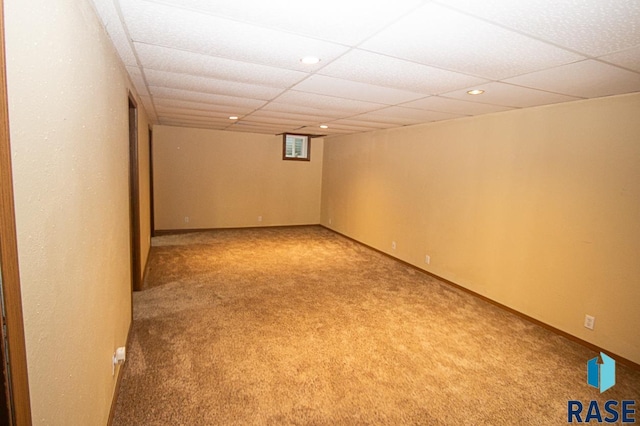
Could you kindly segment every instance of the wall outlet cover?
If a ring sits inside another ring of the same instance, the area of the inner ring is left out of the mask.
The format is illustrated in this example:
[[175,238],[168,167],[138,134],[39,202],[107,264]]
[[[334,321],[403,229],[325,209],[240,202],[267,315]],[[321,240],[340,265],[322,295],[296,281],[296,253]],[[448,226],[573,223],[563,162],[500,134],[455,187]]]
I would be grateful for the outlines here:
[[590,315],[585,315],[584,326],[589,329],[592,330],[594,330],[595,322],[595,317]]

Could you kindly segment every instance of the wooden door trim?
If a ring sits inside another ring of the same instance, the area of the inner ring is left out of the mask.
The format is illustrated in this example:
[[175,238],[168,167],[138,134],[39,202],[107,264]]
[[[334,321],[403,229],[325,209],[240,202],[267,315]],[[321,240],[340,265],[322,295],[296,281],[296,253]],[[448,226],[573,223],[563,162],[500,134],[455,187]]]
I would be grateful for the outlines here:
[[0,101],[0,252],[2,268],[2,278],[6,317],[7,334],[10,369],[10,381],[12,400],[11,406],[14,425],[32,425],[31,413],[23,317],[18,258],[12,174],[7,95],[4,26],[4,2],[0,0],[0,89],[2,93]]

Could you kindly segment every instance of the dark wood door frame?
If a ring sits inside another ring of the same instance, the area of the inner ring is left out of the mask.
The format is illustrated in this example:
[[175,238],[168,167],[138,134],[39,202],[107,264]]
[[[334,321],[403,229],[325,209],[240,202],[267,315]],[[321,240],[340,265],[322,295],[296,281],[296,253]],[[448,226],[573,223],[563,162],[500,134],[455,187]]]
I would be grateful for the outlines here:
[[153,237],[155,236],[155,229],[154,206],[154,200],[153,177],[153,131],[151,125],[149,128],[149,186],[150,192],[149,196],[150,204],[150,236]]
[[3,298],[5,313],[6,338],[8,358],[8,364],[4,365],[7,376],[6,386],[8,393],[7,403],[9,410],[9,424],[18,425],[32,425],[31,414],[23,320],[16,232],[10,145],[7,94],[5,51],[3,1],[0,0],[0,154],[0,255],[2,279]]
[[138,119],[137,104],[132,94],[129,91],[128,102],[129,138],[129,188],[130,210],[130,235],[131,257],[131,276],[132,290],[137,291],[141,290],[141,270],[140,231],[140,209],[139,186],[139,167],[138,144]]

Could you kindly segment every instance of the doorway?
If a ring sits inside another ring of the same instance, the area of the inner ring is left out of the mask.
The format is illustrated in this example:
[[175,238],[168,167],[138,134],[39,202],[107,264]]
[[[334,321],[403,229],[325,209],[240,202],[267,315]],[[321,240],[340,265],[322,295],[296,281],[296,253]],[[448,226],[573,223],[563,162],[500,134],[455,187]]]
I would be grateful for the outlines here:
[[129,93],[128,101],[129,103],[128,113],[129,129],[129,182],[130,214],[130,235],[131,257],[131,275],[132,291],[137,291],[141,290],[141,264],[140,241],[140,212],[139,189],[139,170],[138,147],[138,116],[137,105],[131,93]]
[[153,131],[151,127],[149,127],[149,179],[150,195],[149,193],[150,201],[150,236],[153,237],[155,236],[155,229],[154,206],[153,171]]

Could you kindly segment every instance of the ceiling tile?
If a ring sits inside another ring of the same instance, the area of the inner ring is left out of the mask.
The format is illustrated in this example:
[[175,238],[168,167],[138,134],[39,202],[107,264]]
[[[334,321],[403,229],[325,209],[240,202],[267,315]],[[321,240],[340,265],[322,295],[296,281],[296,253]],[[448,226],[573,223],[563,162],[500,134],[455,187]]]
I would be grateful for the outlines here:
[[597,56],[628,48],[640,44],[640,0],[582,0],[578,1],[538,0],[482,0],[441,0],[441,2],[480,17],[557,44],[590,55]]
[[239,127],[236,126],[232,127],[223,129],[227,131],[239,132],[259,134],[276,135],[284,133],[288,130],[286,129],[268,129],[249,127]]
[[412,119],[408,119],[401,117],[395,117],[379,115],[375,115],[371,113],[364,113],[352,118],[363,121],[383,122],[392,125],[391,127],[397,127],[416,124],[421,122],[418,120]]
[[120,57],[126,66],[138,66],[136,58],[132,49],[118,13],[112,0],[110,1],[92,0],[93,5],[116,49]]
[[156,110],[153,101],[150,96],[140,96],[143,106],[147,114],[148,118],[151,122],[156,122],[157,120]]
[[228,126],[212,124],[179,120],[166,118],[159,120],[159,124],[168,126],[183,127],[203,128],[207,129],[222,130]]
[[239,120],[232,124],[233,127],[238,126],[263,127],[261,128],[271,128],[275,129],[284,128],[289,129],[297,126],[285,125],[281,123],[268,123],[251,121],[250,119],[243,119]]
[[284,28],[291,32],[351,45],[356,44],[422,3],[420,0],[398,0],[391,2],[387,0],[325,0],[321,1],[257,0],[214,2],[210,0],[165,0],[162,2],[175,6],[206,12],[210,14],[274,28]]
[[277,98],[277,102],[282,103],[288,103],[292,105],[299,105],[305,107],[310,107],[320,109],[334,110],[335,112],[350,113],[356,114],[381,108],[386,106],[382,104],[346,99],[316,94],[313,94],[291,90],[286,92]]
[[280,102],[278,101],[284,97],[280,96],[276,101],[273,101],[260,108],[261,111],[274,111],[287,113],[313,115],[318,116],[324,115],[335,118],[343,116],[344,112],[331,109],[323,108],[317,108],[289,103]]
[[313,135],[320,136],[329,136],[339,134],[347,134],[347,131],[336,131],[329,129],[320,129],[314,126],[312,127],[303,127],[295,130],[295,132],[300,133]]
[[290,87],[309,75],[308,73],[227,59],[140,43],[134,43],[141,65],[146,69],[150,69],[177,73],[181,73],[230,81],[282,88]]
[[218,112],[223,113],[228,116],[233,115],[243,115],[252,112],[256,108],[241,106],[235,106],[197,102],[186,101],[156,97],[154,99],[154,103],[157,109],[166,108],[176,108],[194,111],[194,115],[198,111],[205,113],[210,112]]
[[145,74],[148,84],[152,86],[161,86],[177,89],[216,94],[266,100],[272,99],[281,93],[282,89],[243,83],[215,79],[153,70],[145,70]]
[[424,94],[389,88],[368,84],[319,75],[315,75],[310,77],[293,87],[294,90],[363,101],[391,105],[421,98],[425,96]]
[[329,128],[333,128],[334,125],[343,126],[358,127],[374,129],[378,129],[394,127],[396,124],[361,120],[355,119],[341,119],[329,122],[328,121]]
[[[497,82],[485,84],[476,88],[485,90],[484,94],[472,96],[466,93],[469,88],[443,94],[444,97],[494,105],[513,107],[527,107],[577,100],[578,98],[519,86]],[[470,88],[474,89],[477,87]]]
[[598,59],[633,70],[640,73],[640,44],[638,46],[608,55],[602,57]]
[[157,105],[156,110],[159,115],[166,116],[169,114],[191,116],[198,119],[203,118],[218,118],[224,120],[229,120],[229,113],[224,111],[210,111],[196,110],[192,109]]
[[293,126],[283,125],[272,125],[261,123],[255,123],[243,121],[239,121],[228,127],[228,130],[255,131],[261,133],[265,133],[276,134],[285,132],[293,130]]
[[487,80],[476,77],[424,65],[362,50],[354,49],[320,70],[319,74],[372,84],[401,89],[427,94],[436,94],[486,82]]
[[233,126],[235,127],[224,129],[230,131],[239,132],[264,134],[273,136],[282,135],[282,134],[290,131],[290,129],[278,128],[280,129],[268,129],[248,127],[237,127]]
[[203,120],[195,119],[178,115],[168,115],[166,116],[160,116],[159,121],[163,123],[172,122],[180,122],[183,126],[188,127],[197,126],[195,127],[210,126],[219,129],[226,129],[230,124],[220,120]]
[[261,109],[261,110],[256,111],[251,114],[252,117],[259,117],[279,119],[286,119],[303,121],[315,123],[319,123],[335,119],[333,117],[326,115],[312,115],[284,112],[273,111],[265,110]]
[[551,91],[564,94],[589,98],[619,94],[640,91],[640,74],[625,70],[593,60],[584,61],[520,76],[505,81],[511,83],[538,89]]
[[433,66],[495,80],[567,63],[582,59],[581,56],[472,17],[434,4],[427,4],[416,12],[405,17],[362,44],[360,48]]
[[347,118],[350,120],[354,120],[364,122],[369,122],[374,123],[371,125],[385,125],[388,127],[392,127],[403,126],[409,124],[416,124],[414,123],[407,123],[404,119],[391,116],[376,115],[371,112],[360,114]]
[[194,123],[207,124],[219,126],[225,126],[229,125],[228,120],[217,118],[206,118],[204,117],[200,118],[191,116],[187,116],[178,114],[159,114],[159,121],[166,121],[170,120],[175,121],[180,121],[186,123]]
[[243,107],[256,109],[265,104],[267,102],[263,100],[252,99],[237,97],[214,94],[197,92],[185,90],[154,86],[150,85],[149,89],[154,99],[159,98],[171,99],[204,103],[219,105],[223,105]]
[[140,69],[136,66],[127,66],[126,68],[129,75],[139,96],[149,96],[144,78]]
[[406,107],[445,112],[464,115],[476,115],[503,111],[511,109],[510,107],[475,102],[471,102],[462,100],[446,98],[438,96],[433,96],[401,105]]
[[240,122],[249,123],[258,123],[265,126],[270,125],[285,125],[291,127],[298,127],[305,126],[310,124],[307,120],[303,120],[282,118],[278,118],[259,116],[254,116],[253,113],[242,118]]
[[[486,0],[481,2],[474,0],[354,0],[264,1],[220,2],[213,0],[91,0],[127,69],[150,121],[197,127],[275,133],[300,127],[324,134],[340,134],[426,122],[560,102],[640,91],[640,0]],[[300,57],[315,55],[322,59],[315,65],[302,65]],[[487,90],[483,96],[471,97],[465,93],[472,87]],[[231,114],[241,117],[240,122],[229,122]],[[334,129],[319,129],[319,123],[326,123]]]
[[356,126],[356,125],[345,124],[341,122],[332,122],[330,127],[327,129],[319,129],[322,130],[328,131],[330,130],[334,132],[341,131],[358,132],[362,132],[371,131],[379,129],[379,127],[375,127],[370,125],[360,125]]
[[300,58],[310,55],[318,56],[326,63],[334,59],[348,50],[346,46],[301,36],[283,31],[279,31],[187,10],[142,0],[120,0],[129,34],[134,42],[140,42],[243,61],[303,71],[312,71],[322,66],[323,62],[311,66],[300,63]]
[[[443,120],[462,117],[462,115],[449,113],[423,110],[396,106],[386,108],[368,113],[368,115],[372,117],[379,116],[383,121],[392,120],[397,120],[404,125]],[[354,117],[354,119],[360,119],[360,115],[359,117]]]

